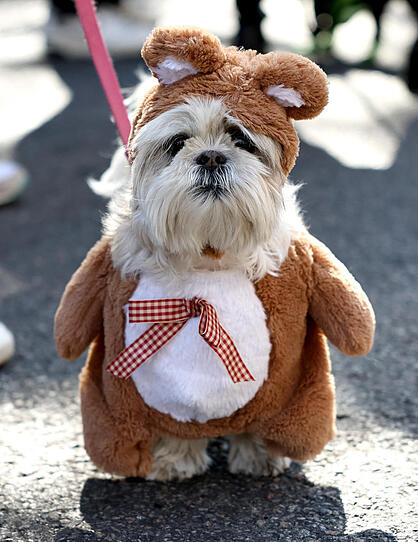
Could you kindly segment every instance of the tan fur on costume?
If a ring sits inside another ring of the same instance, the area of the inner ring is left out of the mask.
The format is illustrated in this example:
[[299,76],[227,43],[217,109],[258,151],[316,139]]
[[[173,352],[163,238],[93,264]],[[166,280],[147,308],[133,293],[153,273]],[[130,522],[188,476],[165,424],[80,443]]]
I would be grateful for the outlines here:
[[[124,348],[125,306],[138,283],[124,281],[113,264],[111,253],[111,239],[103,238],[94,246],[67,286],[55,318],[55,339],[60,356],[74,360],[91,344],[88,359],[80,377],[81,402],[86,450],[96,465],[105,471],[124,476],[145,476],[152,469],[151,445],[161,434],[188,440],[249,432],[264,439],[271,453],[302,460],[314,457],[333,436],[335,415],[333,379],[331,373],[326,337],[346,355],[365,355],[373,345],[374,317],[370,303],[358,283],[324,245],[307,233],[301,233],[292,243],[277,276],[267,275],[254,286],[265,311],[272,345],[268,378],[251,401],[228,417],[213,419],[205,423],[181,422],[146,405],[130,379],[122,380],[104,370]],[[166,85],[158,85],[148,93],[139,108],[133,124],[131,139],[150,120],[193,95],[221,97],[234,116],[250,129],[276,139],[283,146],[282,166],[286,176],[293,166],[298,152],[298,139],[291,119],[309,118],[318,114],[327,102],[327,83],[324,73],[308,59],[288,53],[273,53],[262,55],[229,47],[224,49],[216,38],[197,29],[157,29],[144,45],[143,56],[151,70],[159,74],[167,56],[176,60],[193,74]],[[281,107],[265,90],[280,84],[297,92],[304,104],[299,106]]]
[[74,360],[93,341],[87,363],[80,377],[82,408],[86,449],[98,467],[109,472],[126,476],[145,475],[151,467],[150,443],[159,435],[164,434],[189,439],[215,436],[249,431],[264,438],[274,452],[300,460],[313,458],[334,435],[334,392],[325,333],[337,348],[349,355],[364,355],[371,349],[374,330],[374,316],[369,301],[360,286],[326,247],[307,233],[293,242],[287,258],[281,267],[279,277],[267,276],[256,284],[256,291],[268,316],[267,322],[272,342],[269,377],[253,400],[229,417],[202,423],[192,422],[182,423],[147,406],[140,397],[131,379],[121,380],[106,372],[105,368],[124,347],[123,333],[125,318],[122,308],[136,287],[136,283],[122,282],[119,272],[113,268],[108,239],[102,239],[89,253],[81,268],[76,272],[66,289],[55,321],[55,337],[60,356]]

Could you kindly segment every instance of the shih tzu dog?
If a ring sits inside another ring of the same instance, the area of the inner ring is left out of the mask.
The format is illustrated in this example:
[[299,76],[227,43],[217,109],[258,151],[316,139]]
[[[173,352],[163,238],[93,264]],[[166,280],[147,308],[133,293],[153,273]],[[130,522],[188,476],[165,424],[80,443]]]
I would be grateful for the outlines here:
[[298,153],[298,139],[291,120],[315,117],[327,103],[326,75],[308,59],[288,53],[261,54],[223,47],[215,37],[191,28],[155,29],[143,48],[143,56],[155,78],[138,86],[128,101],[133,123],[127,157],[120,147],[100,182],[90,182],[96,192],[110,197],[103,234],[67,287],[56,316],[55,337],[61,356],[73,359],[92,343],[80,388],[86,450],[99,468],[120,475],[162,480],[187,478],[204,472],[210,463],[206,450],[209,438],[224,436],[229,440],[229,471],[274,476],[288,467],[290,459],[303,460],[314,457],[333,436],[335,415],[333,384],[325,335],[346,354],[361,355],[371,347],[374,325],[372,309],[360,287],[327,248],[305,230],[296,199],[297,188],[286,181]]
[[[295,196],[298,187],[287,183],[281,165],[281,145],[269,137],[247,129],[229,111],[221,99],[192,97],[145,125],[131,143],[135,158],[130,169],[123,147],[116,152],[110,167],[103,175],[101,181],[90,185],[97,193],[111,196],[108,213],[104,221],[104,234],[114,239],[112,253],[115,265],[127,277],[143,275],[147,287],[152,285],[152,275],[169,284],[167,290],[180,291],[183,283],[189,289],[196,275],[202,280],[209,280],[205,271],[233,271],[252,280],[258,280],[268,273],[276,273],[286,256],[292,236],[304,228]],[[206,452],[208,439],[186,441],[161,436],[153,448],[154,461],[148,479],[185,478],[204,472],[210,462]],[[262,440],[249,434],[230,436],[229,469],[233,472],[244,472],[256,475],[278,474],[291,463],[285,457],[270,457]],[[204,421],[219,414],[219,397],[214,396],[216,404],[207,399],[202,407],[182,408],[182,419]],[[237,395],[236,402],[230,397],[223,398],[229,413],[249,399],[232,384],[225,392],[226,396]],[[142,374],[136,386],[147,395],[146,387],[153,386],[152,376],[145,383]],[[267,363],[254,369],[262,382],[267,378]],[[134,103],[149,81],[145,81],[134,92],[128,103]],[[178,400],[190,405],[195,382],[188,393]],[[264,340],[266,354],[269,349],[268,336],[260,334],[258,341]],[[202,374],[204,382],[198,384],[208,386],[207,375]]]

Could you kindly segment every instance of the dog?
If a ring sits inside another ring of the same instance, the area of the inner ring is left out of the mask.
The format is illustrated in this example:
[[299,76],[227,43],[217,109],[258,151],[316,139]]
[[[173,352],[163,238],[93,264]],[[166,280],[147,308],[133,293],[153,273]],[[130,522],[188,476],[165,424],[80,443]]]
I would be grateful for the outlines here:
[[[281,166],[281,145],[271,138],[246,129],[228,110],[220,99],[190,98],[183,104],[161,115],[141,130],[131,145],[136,157],[131,171],[123,145],[115,151],[109,167],[102,175],[100,181],[89,180],[89,185],[95,193],[109,198],[108,211],[103,221],[104,234],[115,239],[113,256],[124,277],[138,276],[144,271],[157,276],[168,284],[181,280],[188,280],[191,273],[202,271],[236,270],[257,281],[267,273],[275,274],[286,256],[292,237],[305,228],[296,195],[300,187],[287,182]],[[184,479],[204,472],[211,462],[207,453],[208,438],[191,442],[163,436],[153,446],[153,468],[146,478],[156,480]],[[248,434],[244,435],[229,435],[229,468],[232,473],[243,473],[257,476],[278,475],[291,465],[287,457],[271,457],[261,438]],[[127,98],[126,103],[131,119],[135,108],[147,90],[156,84],[152,77],[141,74],[142,80]],[[211,253],[211,247],[217,247],[216,253]]]
[[68,284],[55,319],[55,338],[61,357],[74,359],[91,343],[88,360],[79,380],[86,449],[98,468],[123,476],[142,476],[151,480],[186,479],[209,469],[208,439],[224,435],[230,442],[229,471],[257,476],[280,474],[294,460],[312,459],[334,435],[334,390],[325,335],[343,352],[361,356],[372,347],[375,316],[362,289],[329,250],[306,231],[296,197],[298,188],[286,180],[298,153],[298,141],[291,119],[314,117],[327,102],[326,75],[308,59],[288,53],[261,54],[222,47],[216,37],[191,28],[156,28],[144,46],[143,57],[158,80],[140,85],[128,100],[132,122],[127,161],[123,148],[118,149],[101,181],[89,183],[98,194],[111,196],[101,238]]

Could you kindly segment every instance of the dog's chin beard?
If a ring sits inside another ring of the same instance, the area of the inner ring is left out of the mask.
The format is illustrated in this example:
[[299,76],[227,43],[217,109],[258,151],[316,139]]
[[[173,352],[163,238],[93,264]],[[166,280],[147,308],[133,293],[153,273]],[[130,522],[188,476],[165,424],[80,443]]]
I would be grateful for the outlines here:
[[192,257],[194,261],[208,248],[237,257],[251,254],[261,245],[268,241],[277,225],[280,206],[280,193],[261,178],[251,184],[246,185],[231,176],[231,172],[226,169],[218,171],[190,171],[181,181],[177,176],[174,183],[169,182],[166,175],[158,175],[145,183],[146,187],[139,195],[142,205],[133,218],[139,230],[145,231],[151,251],[174,255],[181,260]]

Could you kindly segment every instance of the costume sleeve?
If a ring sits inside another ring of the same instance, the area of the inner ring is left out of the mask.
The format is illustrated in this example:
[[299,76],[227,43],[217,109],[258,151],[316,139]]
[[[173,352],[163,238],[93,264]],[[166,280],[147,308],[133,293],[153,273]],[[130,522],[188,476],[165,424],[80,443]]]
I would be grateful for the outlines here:
[[371,305],[360,285],[349,272],[345,266],[337,259],[327,247],[316,239],[310,236],[313,259],[312,266],[312,287],[309,312],[312,317],[322,329],[330,341],[344,354],[354,356],[367,354],[372,349],[375,326],[375,316]]
[[108,275],[112,268],[112,264],[108,239],[102,237],[88,253],[82,264],[72,277],[66,287],[59,306],[55,316],[54,332],[57,349],[62,358],[73,360],[78,357],[89,345],[99,332],[102,326],[102,311]]

